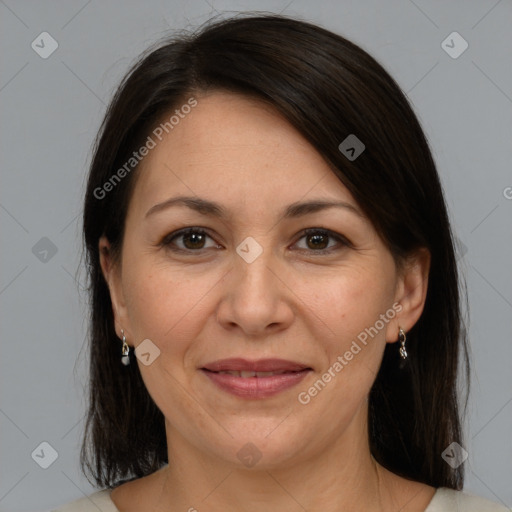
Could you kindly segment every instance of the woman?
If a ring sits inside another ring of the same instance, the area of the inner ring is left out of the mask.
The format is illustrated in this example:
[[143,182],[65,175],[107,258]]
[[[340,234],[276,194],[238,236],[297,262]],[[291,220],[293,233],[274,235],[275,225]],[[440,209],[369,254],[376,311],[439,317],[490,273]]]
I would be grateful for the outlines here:
[[469,372],[452,235],[438,174],[421,127],[399,87],[373,58],[346,39],[313,25],[281,16],[253,16],[214,22],[196,34],[167,41],[141,59],[122,82],[108,110],[96,144],[85,200],[84,233],[91,284],[91,379],[89,413],[81,456],[82,468],[102,490],[59,510],[147,511],[338,510],[390,511],[507,510],[502,506],[462,492],[464,452],[456,386],[459,358]]

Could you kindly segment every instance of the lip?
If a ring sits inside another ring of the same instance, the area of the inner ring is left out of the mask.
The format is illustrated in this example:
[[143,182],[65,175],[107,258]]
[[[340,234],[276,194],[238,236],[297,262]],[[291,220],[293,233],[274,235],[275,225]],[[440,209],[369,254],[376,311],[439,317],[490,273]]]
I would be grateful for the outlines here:
[[[313,369],[301,363],[279,359],[268,359],[252,361],[241,358],[219,360],[204,366],[200,371],[214,383],[219,389],[241,398],[250,399],[260,399],[273,396],[296,385],[304,379]],[[243,377],[217,372],[221,371],[243,371],[266,372],[277,372],[281,371],[288,372],[276,375],[259,377]]]
[[226,371],[248,371],[263,372],[286,371],[295,372],[310,368],[308,365],[297,362],[281,359],[274,358],[270,359],[250,360],[242,358],[231,358],[218,360],[206,364],[202,367],[213,372]]
[[310,369],[304,369],[299,371],[264,377],[249,377],[245,378],[227,374],[216,373],[202,368],[201,372],[205,375],[219,388],[224,391],[239,397],[249,399],[260,399],[273,396],[296,385],[304,379],[312,370]]

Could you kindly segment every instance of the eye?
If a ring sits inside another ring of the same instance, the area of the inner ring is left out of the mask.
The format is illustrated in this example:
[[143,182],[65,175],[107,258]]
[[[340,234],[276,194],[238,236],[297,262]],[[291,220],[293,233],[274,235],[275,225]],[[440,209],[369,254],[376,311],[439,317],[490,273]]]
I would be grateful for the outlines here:
[[[209,238],[213,240],[203,229],[197,228],[186,228],[168,235],[162,240],[161,245],[168,247],[172,250],[177,251],[199,251],[203,249],[208,249],[205,245],[206,239]],[[175,246],[173,247],[175,239],[181,239],[183,246]],[[211,247],[220,247],[215,242]]]
[[[332,252],[333,246],[329,247],[329,242],[335,240],[340,246],[351,246],[351,243],[343,236],[326,229],[314,228],[310,228],[303,231],[300,240],[305,239],[307,247],[300,249],[320,254]],[[334,248],[336,248],[336,244],[334,244]]]
[[[212,248],[221,248],[205,230],[197,227],[190,227],[172,233],[166,236],[162,241],[160,245],[176,252],[199,252],[205,249]],[[329,246],[330,242],[335,241],[339,247],[352,247],[352,244],[343,236],[326,229],[320,228],[310,228],[303,231],[299,240],[305,239],[307,247],[298,248],[300,250],[320,254],[329,253],[336,249],[336,244]],[[215,242],[208,247],[206,244],[207,238]],[[176,243],[175,240],[181,241],[181,245]]]

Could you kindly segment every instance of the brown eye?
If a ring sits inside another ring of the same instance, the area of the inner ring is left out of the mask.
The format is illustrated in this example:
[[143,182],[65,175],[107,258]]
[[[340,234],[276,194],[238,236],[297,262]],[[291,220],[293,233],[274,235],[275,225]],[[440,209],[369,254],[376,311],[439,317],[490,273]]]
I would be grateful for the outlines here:
[[322,233],[319,234],[307,235],[306,234],[306,239],[308,243],[309,248],[314,249],[325,249],[328,245],[329,240],[328,239],[328,235],[326,235]]
[[184,244],[187,249],[199,249],[203,248],[205,241],[205,235],[201,233],[194,232],[190,233],[182,234]]
[[[197,228],[189,228],[172,233],[164,238],[165,239],[161,242],[161,246],[165,246],[172,250],[179,251],[195,251],[199,252],[200,250],[209,248],[205,245],[207,238],[212,239],[204,230]],[[176,244],[174,240],[181,241],[181,244]],[[215,243],[213,246],[218,247]]]
[[[300,247],[301,250],[305,250],[314,253],[319,253],[319,254],[331,252],[331,251],[341,247],[350,247],[351,243],[343,236],[328,230],[316,228],[311,228],[304,231],[300,240],[305,239],[306,241],[306,247]],[[335,242],[334,245],[329,246],[331,241]]]
[[[186,228],[168,235],[162,240],[161,245],[173,251],[185,253],[200,252],[209,248],[222,248],[212,238],[207,232],[199,228]],[[300,250],[307,251],[311,253],[322,254],[331,252],[344,247],[352,247],[352,244],[343,236],[328,230],[317,228],[311,228],[303,231],[301,239],[306,239],[306,247],[299,247]],[[210,246],[206,245],[208,238],[213,242]]]

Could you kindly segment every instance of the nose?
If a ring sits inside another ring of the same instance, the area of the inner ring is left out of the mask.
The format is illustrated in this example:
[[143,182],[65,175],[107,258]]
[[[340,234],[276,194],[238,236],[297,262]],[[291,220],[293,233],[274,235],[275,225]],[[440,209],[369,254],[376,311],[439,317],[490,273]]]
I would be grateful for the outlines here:
[[235,253],[233,267],[223,280],[224,286],[222,298],[217,311],[217,319],[223,328],[230,331],[239,330],[244,337],[262,337],[285,329],[291,325],[294,315],[292,304],[294,295],[288,283],[282,267],[269,249],[264,251],[255,260],[250,263]]

